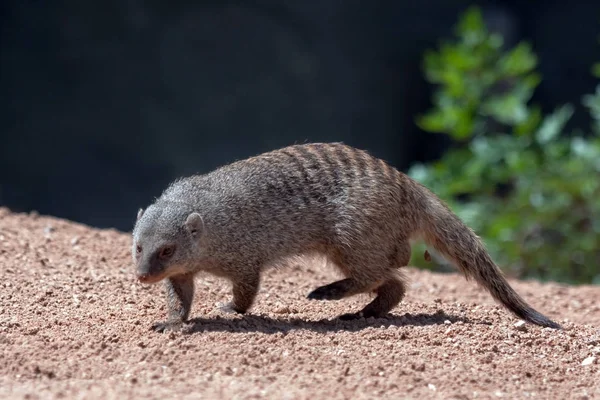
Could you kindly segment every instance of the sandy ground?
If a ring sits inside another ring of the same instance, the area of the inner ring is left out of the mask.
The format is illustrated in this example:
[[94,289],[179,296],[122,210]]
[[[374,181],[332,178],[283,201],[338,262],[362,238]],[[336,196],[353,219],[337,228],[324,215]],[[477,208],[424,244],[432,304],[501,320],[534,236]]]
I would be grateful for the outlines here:
[[245,398],[300,399],[425,398],[454,399],[488,398],[585,399],[600,398],[600,287],[571,287],[531,282],[513,282],[515,287],[530,303],[565,326],[562,332],[529,325],[515,326],[518,321],[494,303],[488,294],[458,275],[442,275],[406,268],[412,286],[404,302],[387,318],[348,322],[331,321],[337,314],[357,309],[370,299],[367,295],[335,302],[317,302],[304,299],[310,290],[336,278],[336,273],[319,262],[267,273],[252,315],[241,317],[220,313],[214,304],[229,299],[229,283],[209,276],[199,276],[192,316],[194,320],[190,332],[161,334],[148,331],[151,323],[165,318],[165,304],[161,285],[146,287],[135,281],[130,260],[130,236],[113,230],[98,230],[61,220],[34,215],[14,214],[0,207],[0,398]]

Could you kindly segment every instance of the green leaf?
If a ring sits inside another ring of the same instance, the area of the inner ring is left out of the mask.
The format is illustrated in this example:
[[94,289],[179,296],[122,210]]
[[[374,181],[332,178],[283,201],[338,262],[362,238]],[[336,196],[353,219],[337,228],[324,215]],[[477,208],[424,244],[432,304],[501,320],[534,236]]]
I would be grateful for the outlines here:
[[532,135],[534,131],[538,128],[542,120],[542,114],[540,106],[533,106],[528,109],[528,114],[526,118],[521,122],[516,124],[514,131],[516,135],[521,136],[528,136]]
[[540,84],[542,79],[540,74],[536,72],[532,72],[523,78],[522,81],[523,85],[530,90],[531,95],[534,89]]
[[485,36],[487,32],[486,28],[480,8],[476,6],[471,6],[462,14],[456,28],[458,35],[469,45],[481,42]]
[[529,171],[534,170],[537,166],[537,161],[534,154],[530,151],[524,150],[522,151],[512,151],[507,153],[504,158],[505,158],[509,171],[513,174],[518,174],[524,177]]
[[456,118],[453,126],[454,130],[452,135],[455,140],[464,140],[469,138],[473,135],[474,129],[474,122],[471,115],[469,110],[464,109],[457,109],[455,114]]
[[526,42],[521,42],[509,52],[502,56],[498,63],[498,67],[502,73],[508,76],[517,76],[529,72],[535,68],[538,62],[536,55],[532,52],[530,44]]
[[583,96],[582,100],[582,104],[589,109],[590,114],[594,120],[595,126],[595,133],[600,136],[600,85],[598,85],[594,94],[590,94]]
[[441,83],[441,76],[444,70],[444,66],[440,59],[438,53],[432,50],[426,50],[424,54],[423,63],[423,68],[425,72],[425,76],[427,80],[431,83]]
[[438,109],[434,109],[429,112],[416,118],[416,123],[419,128],[425,131],[436,133],[447,133],[447,119],[445,114],[442,110]]
[[600,63],[596,63],[592,66],[591,70],[592,74],[593,75],[598,78],[600,78]]
[[452,69],[447,69],[441,74],[442,80],[445,84],[447,88],[448,94],[455,98],[459,98],[465,94],[465,83],[462,75],[458,70]]
[[503,38],[500,34],[496,33],[491,33],[493,34],[490,34],[488,43],[492,49],[497,50],[501,48],[504,43],[504,39]]
[[491,97],[482,103],[481,108],[481,112],[485,115],[494,117],[498,121],[504,124],[513,125],[524,123],[527,119],[528,115],[528,111],[525,104],[517,97],[510,93],[506,95]]
[[573,107],[569,103],[555,110],[553,114],[551,114],[544,118],[540,127],[536,133],[536,139],[540,144],[544,144],[550,142],[560,135],[569,119],[570,119],[574,111]]

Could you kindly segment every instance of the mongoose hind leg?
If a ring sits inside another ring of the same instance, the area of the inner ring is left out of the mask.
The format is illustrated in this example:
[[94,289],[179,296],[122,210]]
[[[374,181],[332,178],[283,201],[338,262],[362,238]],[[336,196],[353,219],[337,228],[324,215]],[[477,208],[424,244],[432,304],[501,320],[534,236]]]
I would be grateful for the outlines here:
[[401,302],[406,292],[406,287],[403,281],[398,278],[391,278],[384,283],[375,290],[378,295],[360,311],[355,313],[348,313],[338,316],[338,319],[343,320],[349,320],[374,317],[375,318],[382,317],[388,313],[397,305]]
[[399,240],[394,248],[389,250],[386,264],[388,268],[378,271],[383,280],[378,286],[372,289],[376,293],[376,297],[361,310],[359,312],[342,314],[337,318],[341,320],[349,320],[374,317],[376,318],[381,317],[387,314],[402,301],[406,292],[406,285],[401,274],[395,271],[405,266],[410,262],[411,252],[410,242],[407,240]]
[[308,294],[307,298],[311,300],[337,300],[359,294],[373,291],[385,281],[385,270],[379,267],[390,263],[384,258],[376,257],[381,254],[374,254],[369,250],[355,245],[353,250],[338,247],[330,248],[328,256],[330,260],[343,274],[346,278],[318,287]]
[[165,290],[167,299],[168,315],[168,319],[162,322],[158,322],[152,325],[151,329],[158,332],[172,331],[181,329],[188,318],[194,294],[194,280],[193,273],[171,277],[165,280]]
[[252,306],[259,290],[260,282],[260,274],[257,272],[247,272],[243,274],[237,274],[231,277],[230,279],[232,283],[232,291],[233,297],[231,301],[218,307],[225,312],[243,314]]

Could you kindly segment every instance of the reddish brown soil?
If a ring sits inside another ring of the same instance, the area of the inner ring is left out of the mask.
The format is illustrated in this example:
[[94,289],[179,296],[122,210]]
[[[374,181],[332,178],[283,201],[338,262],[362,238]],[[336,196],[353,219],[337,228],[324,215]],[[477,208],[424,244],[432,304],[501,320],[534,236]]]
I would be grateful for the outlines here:
[[460,276],[435,274],[406,268],[412,286],[404,302],[387,318],[365,321],[333,322],[333,316],[362,306],[370,298],[363,296],[336,302],[307,301],[304,296],[314,288],[335,278],[335,272],[319,263],[268,272],[252,315],[242,317],[219,313],[214,304],[229,299],[229,283],[210,276],[198,276],[192,332],[160,334],[149,331],[150,324],[165,317],[165,305],[161,285],[145,287],[135,281],[130,260],[130,236],[113,230],[98,230],[54,218],[16,214],[0,208],[0,398],[262,398],[285,399],[437,398],[450,399],[495,398],[579,399],[600,397],[600,287],[576,287],[530,282],[513,282],[516,289],[533,305],[565,326],[563,332],[528,325],[515,327],[517,320],[495,304],[488,294]]

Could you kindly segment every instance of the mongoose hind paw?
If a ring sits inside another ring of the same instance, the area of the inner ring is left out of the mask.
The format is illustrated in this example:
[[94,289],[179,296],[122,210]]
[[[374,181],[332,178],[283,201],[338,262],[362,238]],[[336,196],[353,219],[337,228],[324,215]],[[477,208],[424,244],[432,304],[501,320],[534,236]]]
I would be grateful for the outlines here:
[[343,298],[346,292],[335,286],[330,285],[327,285],[316,288],[307,295],[307,299],[312,300],[339,300]]
[[180,331],[184,328],[183,322],[179,321],[166,321],[162,322],[158,322],[154,324],[151,326],[151,330],[156,332],[161,333],[172,331]]
[[342,321],[349,321],[356,320],[364,318],[364,316],[362,312],[357,312],[355,313],[347,313],[339,315],[337,318],[338,319]]

